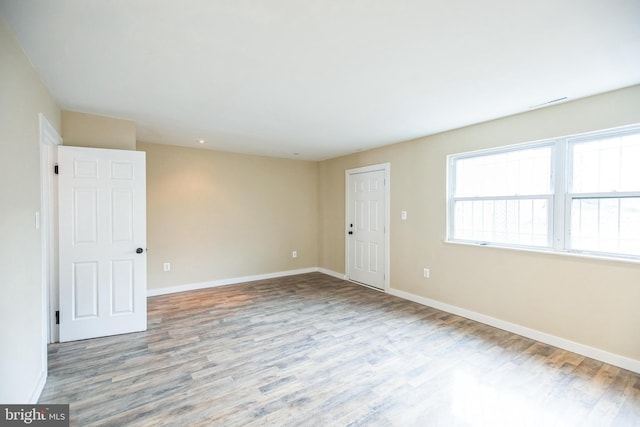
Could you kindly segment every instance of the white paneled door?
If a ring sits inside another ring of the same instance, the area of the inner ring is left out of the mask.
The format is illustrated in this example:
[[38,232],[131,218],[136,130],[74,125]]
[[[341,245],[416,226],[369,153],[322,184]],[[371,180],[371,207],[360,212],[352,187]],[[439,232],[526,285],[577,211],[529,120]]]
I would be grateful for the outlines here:
[[348,279],[354,281],[383,290],[385,286],[386,262],[386,243],[385,239],[386,229],[386,170],[372,170],[360,172],[348,173],[347,177],[348,183],[347,237],[348,245]]
[[146,189],[145,152],[100,149],[60,146],[58,150],[59,180],[59,193],[60,341],[68,341],[147,330],[146,298]]

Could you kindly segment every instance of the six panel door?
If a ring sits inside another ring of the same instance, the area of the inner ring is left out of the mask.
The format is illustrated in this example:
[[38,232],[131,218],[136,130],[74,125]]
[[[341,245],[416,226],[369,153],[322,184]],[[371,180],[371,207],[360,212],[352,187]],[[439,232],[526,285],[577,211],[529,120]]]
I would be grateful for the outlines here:
[[349,202],[348,218],[349,264],[349,279],[361,283],[380,289],[384,289],[385,275],[385,222],[386,207],[385,170],[380,170],[368,172],[356,173],[349,175]]
[[145,153],[132,151],[99,149],[61,146],[58,150],[59,182],[60,342],[147,330],[146,297],[146,186]]

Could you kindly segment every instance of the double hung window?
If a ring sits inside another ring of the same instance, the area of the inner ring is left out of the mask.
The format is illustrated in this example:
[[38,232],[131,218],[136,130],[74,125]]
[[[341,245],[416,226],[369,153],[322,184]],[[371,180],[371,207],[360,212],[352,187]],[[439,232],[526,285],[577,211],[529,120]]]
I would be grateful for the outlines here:
[[640,258],[640,126],[589,134],[449,156],[448,173],[448,240],[486,245],[498,245],[525,248],[588,253],[607,256]]
[[574,250],[592,252],[640,256],[640,129],[635,132],[596,136],[589,138],[570,139],[568,143],[570,166],[567,195],[568,223],[568,247]]

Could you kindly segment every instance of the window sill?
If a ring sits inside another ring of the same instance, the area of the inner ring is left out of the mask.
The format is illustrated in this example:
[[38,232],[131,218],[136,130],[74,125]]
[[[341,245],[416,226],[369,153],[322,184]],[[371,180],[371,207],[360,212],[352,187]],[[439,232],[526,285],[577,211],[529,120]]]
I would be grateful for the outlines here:
[[492,243],[480,243],[463,241],[449,240],[445,240],[444,243],[449,244],[467,246],[486,248],[498,249],[511,251],[535,253],[549,255],[555,255],[567,257],[593,260],[615,262],[640,265],[640,258],[620,257],[593,254],[578,252],[562,251],[558,250],[528,247],[519,247],[509,246]]

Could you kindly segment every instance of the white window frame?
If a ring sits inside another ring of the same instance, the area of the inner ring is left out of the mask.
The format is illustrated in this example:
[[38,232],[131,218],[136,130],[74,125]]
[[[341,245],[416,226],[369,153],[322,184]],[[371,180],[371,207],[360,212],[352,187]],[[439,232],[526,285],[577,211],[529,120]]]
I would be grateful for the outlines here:
[[[551,147],[551,156],[552,170],[555,163],[555,150],[553,146],[553,141],[549,140],[512,145],[485,150],[456,154],[448,156],[448,182],[452,184],[448,186],[448,217],[447,240],[450,241],[475,244],[523,248],[538,249],[546,249],[550,246],[553,233],[552,227],[553,223],[554,203],[554,197],[553,190],[555,187],[553,173],[550,179],[551,193],[546,194],[496,196],[487,196],[475,197],[471,196],[455,197],[455,162],[459,160],[489,155],[502,154],[515,151],[547,147]],[[503,243],[462,239],[454,239],[454,219],[455,203],[459,201],[485,201],[487,200],[547,200],[549,212],[548,225],[548,239],[547,246],[540,246]]]
[[573,201],[581,199],[598,199],[635,197],[640,198],[640,191],[612,192],[576,193],[571,192],[573,172],[573,163],[572,152],[569,145],[574,144],[598,140],[608,138],[636,134],[640,132],[640,126],[632,126],[596,132],[583,135],[578,135],[566,138],[566,146],[565,151],[567,156],[566,171],[565,200],[564,237],[566,243],[567,251],[586,254],[616,258],[621,258],[640,259],[640,256],[579,249],[568,248],[570,242],[571,222]]
[[[640,261],[640,256],[570,248],[571,218],[572,202],[577,199],[595,198],[599,199],[629,197],[640,197],[640,191],[622,192],[576,193],[570,192],[573,173],[573,162],[571,144],[632,134],[640,133],[640,124],[575,135],[470,152],[458,153],[447,156],[447,233],[446,242],[510,248],[540,252],[552,252],[596,257],[601,258]],[[551,146],[551,195],[542,195],[479,197],[455,197],[456,162],[459,160],[514,151],[543,147]],[[512,200],[519,199],[547,199],[549,208],[548,246],[538,246],[454,238],[455,214],[455,201]]]

